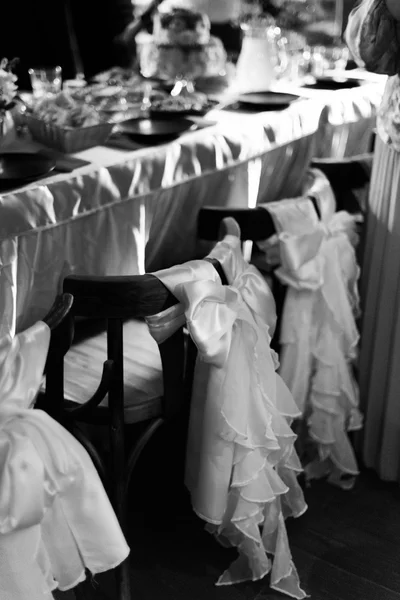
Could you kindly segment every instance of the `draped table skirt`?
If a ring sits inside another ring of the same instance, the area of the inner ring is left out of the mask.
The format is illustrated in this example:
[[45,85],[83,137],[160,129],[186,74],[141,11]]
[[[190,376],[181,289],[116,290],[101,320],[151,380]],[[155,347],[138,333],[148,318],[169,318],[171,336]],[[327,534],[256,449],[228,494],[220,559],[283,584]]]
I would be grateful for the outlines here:
[[[384,83],[373,83],[359,88],[326,94],[309,94],[283,111],[248,114],[229,109],[208,113],[209,127],[188,133],[171,143],[128,151],[105,147],[97,147],[77,154],[91,163],[68,174],[57,174],[13,192],[0,195],[0,335],[22,330],[44,316],[61,287],[64,276],[70,273],[99,275],[132,274],[164,268],[191,258],[195,252],[197,212],[202,205],[251,206],[301,194],[303,176],[312,156],[342,156],[354,150],[364,151],[371,132]],[[37,150],[37,146],[31,144],[27,150]]]

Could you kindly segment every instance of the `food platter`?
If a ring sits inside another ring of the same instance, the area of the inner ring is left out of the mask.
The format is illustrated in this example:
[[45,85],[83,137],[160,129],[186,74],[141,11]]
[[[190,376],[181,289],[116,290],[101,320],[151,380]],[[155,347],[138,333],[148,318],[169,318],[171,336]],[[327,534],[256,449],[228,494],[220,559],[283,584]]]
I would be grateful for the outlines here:
[[196,94],[192,96],[179,96],[175,97],[169,96],[162,98],[152,100],[151,105],[150,112],[152,116],[160,116],[172,118],[190,116],[204,116],[219,105],[218,101],[207,97],[205,94]]

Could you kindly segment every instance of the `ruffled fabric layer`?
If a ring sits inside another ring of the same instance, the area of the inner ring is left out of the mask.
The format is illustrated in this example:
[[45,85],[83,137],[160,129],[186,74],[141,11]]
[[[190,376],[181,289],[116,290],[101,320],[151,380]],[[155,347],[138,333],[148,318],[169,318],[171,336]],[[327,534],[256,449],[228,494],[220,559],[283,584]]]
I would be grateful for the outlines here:
[[[287,387],[276,372],[277,363],[275,354],[270,350],[270,341],[276,319],[275,304],[271,293],[257,270],[246,263],[241,254],[239,238],[228,236],[210,255],[221,263],[230,285],[222,286],[213,265],[199,260],[199,272],[190,262],[186,274],[180,271],[180,278],[174,277],[174,268],[155,274],[180,301],[185,314],[188,330],[198,349],[198,355],[192,397],[186,464],[186,484],[191,493],[193,510],[208,523],[207,528],[221,544],[237,548],[240,556],[220,577],[217,584],[223,585],[262,578],[270,572],[272,588],[299,599],[305,597],[291,556],[284,519],[289,516],[299,517],[306,509],[303,493],[297,481],[301,466],[294,448],[295,436],[289,425],[300,414]],[[166,319],[160,314],[161,327],[157,327],[153,317],[149,325],[159,338],[165,339]],[[170,314],[172,329],[179,321],[175,308]]]
[[357,462],[347,432],[362,428],[362,417],[358,408],[358,390],[352,371],[352,363],[356,357],[359,337],[354,317],[358,310],[358,298],[357,283],[359,271],[350,239],[354,239],[354,220],[346,213],[325,213],[323,222],[318,222],[313,205],[308,198],[298,198],[295,211],[292,199],[264,206],[273,216],[278,232],[281,266],[275,271],[280,280],[289,286],[282,317],[281,344],[282,344],[280,373],[292,393],[304,419],[307,423],[307,434],[316,443],[318,455],[311,460],[304,455],[306,477],[310,479],[328,476],[330,482],[347,489],[351,488],[358,473]]
[[[233,373],[227,372],[225,381],[229,381],[230,385],[225,393],[221,390],[218,398],[213,399],[212,414],[204,414],[210,407],[204,407],[204,397],[201,393],[208,370],[200,361],[196,372],[190,424],[186,483],[192,494],[193,508],[201,518],[209,522],[207,529],[224,545],[235,546],[239,551],[239,557],[221,576],[217,583],[221,585],[259,579],[271,572],[271,587],[297,598],[304,598],[292,560],[283,518],[300,516],[306,509],[303,493],[297,481],[297,475],[302,469],[294,447],[295,436],[289,424],[299,413],[288,390],[275,371],[272,357],[261,353],[256,341],[246,363],[240,359],[241,336],[246,335],[239,324],[232,340],[230,355]],[[222,491],[225,506],[221,506],[218,498],[210,499],[210,490],[219,485],[218,474],[227,467],[224,455],[229,447],[230,482]],[[263,365],[262,377],[255,366],[257,379],[245,393],[250,381],[244,381],[244,372],[252,373],[251,363]],[[210,468],[203,455],[214,444],[214,465]],[[199,432],[198,423],[202,417],[207,425],[208,432]],[[239,398],[232,394],[232,388],[241,392]],[[200,447],[202,454],[196,461],[195,453]],[[249,407],[245,405],[244,398],[252,403]]]
[[[41,383],[51,333],[45,323],[39,323],[12,339],[8,335],[0,340],[0,567],[1,572],[2,560],[9,561],[9,572],[16,574],[21,570],[20,559],[27,563],[26,577],[30,578],[28,586],[22,587],[16,577],[8,580],[10,597],[14,600],[29,600],[43,593],[43,598],[50,597],[53,589],[68,590],[84,580],[86,568],[93,574],[117,567],[128,555],[129,549],[99,477],[88,454],[74,437],[45,413],[31,408]],[[13,550],[16,538],[24,544],[19,559]],[[29,556],[24,558],[27,546],[31,548]]]
[[[321,316],[320,310],[310,299],[311,292],[300,292],[291,289],[287,296],[283,317],[281,364],[280,372],[301,408],[303,417],[307,423],[307,435],[317,444],[318,456],[304,467],[306,478],[311,479],[328,476],[330,482],[347,489],[354,485],[354,478],[358,473],[357,461],[347,433],[362,428],[362,417],[358,408],[358,389],[352,374],[351,362],[356,358],[355,347],[350,346],[345,355],[335,332],[330,326],[331,315],[325,313],[325,324],[321,329],[316,320],[316,311]],[[296,330],[292,328],[294,321],[290,318],[285,321],[286,317],[300,314],[303,327]],[[307,440],[299,439],[300,444],[307,445]],[[353,338],[356,344],[358,338]]]

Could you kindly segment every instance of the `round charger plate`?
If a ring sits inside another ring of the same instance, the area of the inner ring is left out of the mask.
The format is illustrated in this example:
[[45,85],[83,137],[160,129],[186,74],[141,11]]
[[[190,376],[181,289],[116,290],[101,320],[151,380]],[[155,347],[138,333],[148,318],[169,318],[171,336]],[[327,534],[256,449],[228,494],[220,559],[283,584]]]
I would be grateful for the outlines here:
[[304,86],[311,89],[332,90],[337,90],[358,87],[363,83],[362,81],[353,77],[352,78],[340,77],[328,77],[316,77],[315,82]]
[[153,118],[141,118],[131,119],[121,122],[118,127],[119,131],[127,135],[150,142],[156,140],[170,139],[176,137],[185,132],[196,128],[196,126],[190,119],[180,118],[173,119],[165,117]]
[[48,174],[55,168],[56,164],[55,160],[39,154],[31,153],[0,153],[0,184],[6,184],[16,182],[23,182],[30,181]]
[[299,98],[299,96],[294,94],[285,93],[269,91],[263,91],[261,92],[249,92],[241,94],[238,98],[239,103],[244,106],[268,109],[272,110],[288,106],[290,104]]

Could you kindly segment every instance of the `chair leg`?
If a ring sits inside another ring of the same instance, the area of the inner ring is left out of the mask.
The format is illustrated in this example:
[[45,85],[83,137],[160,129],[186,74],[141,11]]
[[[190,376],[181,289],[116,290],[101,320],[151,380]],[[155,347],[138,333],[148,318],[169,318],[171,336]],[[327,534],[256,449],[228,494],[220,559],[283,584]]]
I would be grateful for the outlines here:
[[131,600],[130,570],[129,556],[120,566],[116,568],[115,573],[116,578],[117,596],[117,600]]
[[[127,516],[126,501],[129,484],[132,472],[143,450],[156,431],[163,424],[163,419],[159,418],[152,422],[141,434],[132,451],[127,462],[124,480],[124,487],[117,486],[116,503],[119,509],[117,513],[123,524],[123,529],[126,533],[126,520]],[[131,600],[130,572],[129,565],[129,556],[116,570],[117,596],[118,600]]]
[[[114,509],[122,530],[127,539],[127,500],[125,491],[126,487],[125,482],[125,447],[124,434],[123,411],[114,413],[114,422],[110,424],[109,432],[110,434],[110,482],[111,484],[110,491]],[[116,600],[131,600],[129,565],[129,561],[127,558],[120,566],[115,569],[117,592]]]
[[[113,481],[112,489],[115,512],[121,526],[121,528],[126,538],[128,537],[127,532],[127,504],[125,490],[126,488],[123,473],[124,458],[120,451],[114,453],[114,457],[119,456],[121,462],[120,467],[116,468],[115,460],[112,466],[113,472],[110,476]],[[116,600],[131,600],[129,565],[129,556],[120,566],[115,569],[117,592]]]
[[[90,600],[90,599],[86,592],[85,593],[86,585],[86,581],[79,584],[73,590],[75,596],[75,600]],[[58,599],[62,600],[62,598]]]
[[104,486],[108,489],[109,483],[106,473],[106,469],[103,461],[100,454],[95,446],[83,431],[79,427],[75,425],[73,429],[73,434],[76,438],[82,445],[88,453],[101,479]]
[[127,461],[126,467],[125,484],[125,497],[127,495],[131,477],[133,471],[142,452],[154,434],[158,429],[165,421],[161,418],[157,418],[148,425],[141,434],[135,444],[131,452]]

